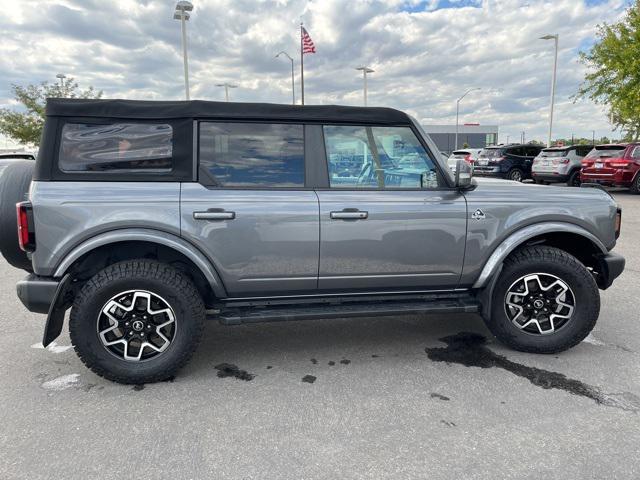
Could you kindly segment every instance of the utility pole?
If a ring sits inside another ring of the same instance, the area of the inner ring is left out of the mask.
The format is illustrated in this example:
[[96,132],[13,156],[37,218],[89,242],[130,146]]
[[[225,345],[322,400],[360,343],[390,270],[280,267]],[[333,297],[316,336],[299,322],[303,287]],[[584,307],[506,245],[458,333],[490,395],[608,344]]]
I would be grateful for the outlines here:
[[458,148],[458,142],[459,120],[459,107],[460,103],[470,92],[480,90],[482,89],[478,87],[475,88],[472,88],[466,91],[456,102],[456,119],[455,142],[455,148],[453,149],[457,150]]
[[228,83],[224,82],[226,83],[218,84],[216,84],[216,86],[225,88],[225,101],[228,102],[229,102],[229,89],[232,88],[237,88],[237,85]]

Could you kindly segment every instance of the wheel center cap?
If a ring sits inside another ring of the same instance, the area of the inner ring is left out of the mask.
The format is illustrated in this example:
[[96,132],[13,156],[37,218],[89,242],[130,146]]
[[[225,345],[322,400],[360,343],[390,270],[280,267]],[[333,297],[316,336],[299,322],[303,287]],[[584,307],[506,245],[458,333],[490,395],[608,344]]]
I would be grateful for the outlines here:
[[143,330],[144,328],[144,324],[142,321],[138,320],[137,320],[132,323],[132,327],[135,331],[139,332]]
[[[536,309],[540,309],[544,306],[544,302],[542,300],[538,299],[536,300],[535,300],[533,304]],[[134,327],[135,329],[135,326]]]

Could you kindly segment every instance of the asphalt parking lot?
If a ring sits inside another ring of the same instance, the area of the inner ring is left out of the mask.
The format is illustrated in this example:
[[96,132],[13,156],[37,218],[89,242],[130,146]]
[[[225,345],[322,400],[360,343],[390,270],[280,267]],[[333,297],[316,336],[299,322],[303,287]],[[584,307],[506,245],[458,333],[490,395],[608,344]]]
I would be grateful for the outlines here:
[[564,354],[544,356],[512,352],[493,340],[478,316],[378,318],[298,322],[226,327],[211,322],[196,357],[173,381],[136,387],[114,384],[89,372],[76,357],[66,333],[49,349],[40,348],[44,317],[26,312],[15,295],[14,283],[25,274],[1,262],[0,321],[4,334],[0,336],[0,479],[87,478],[257,479],[578,478],[636,479],[640,477],[640,318],[638,303],[640,288],[640,197],[617,191],[616,197],[623,207],[623,228],[617,251],[627,257],[627,269],[610,290],[603,292],[601,318],[588,340]]

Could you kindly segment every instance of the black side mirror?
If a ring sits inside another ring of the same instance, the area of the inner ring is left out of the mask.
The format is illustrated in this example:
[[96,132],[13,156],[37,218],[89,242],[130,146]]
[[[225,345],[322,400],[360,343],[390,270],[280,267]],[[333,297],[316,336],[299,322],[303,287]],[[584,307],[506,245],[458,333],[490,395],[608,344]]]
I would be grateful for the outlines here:
[[457,189],[466,189],[472,186],[473,166],[468,163],[464,160],[461,159],[456,161],[455,184]]

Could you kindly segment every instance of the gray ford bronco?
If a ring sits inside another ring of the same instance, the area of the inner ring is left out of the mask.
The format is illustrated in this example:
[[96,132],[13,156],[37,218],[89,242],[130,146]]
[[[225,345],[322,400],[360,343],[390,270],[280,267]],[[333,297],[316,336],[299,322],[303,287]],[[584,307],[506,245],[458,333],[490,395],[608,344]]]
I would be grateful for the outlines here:
[[607,289],[624,268],[624,258],[611,252],[620,231],[621,211],[608,193],[598,188],[565,189],[474,178],[463,160],[452,175],[429,137],[412,117],[394,109],[335,106],[298,106],[205,102],[165,102],[51,99],[47,105],[43,138],[35,166],[6,167],[0,182],[3,209],[18,202],[16,212],[2,211],[2,218],[17,219],[20,251],[14,226],[3,228],[0,247],[10,263],[31,273],[16,286],[19,298],[30,311],[47,314],[43,345],[49,344],[60,334],[68,308],[71,342],[83,362],[97,374],[122,383],[155,382],[171,377],[189,360],[201,338],[206,317],[229,325],[269,321],[435,313],[479,313],[495,337],[511,347],[526,352],[553,353],[572,347],[586,337],[597,321],[600,305],[598,289]]

